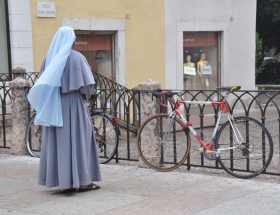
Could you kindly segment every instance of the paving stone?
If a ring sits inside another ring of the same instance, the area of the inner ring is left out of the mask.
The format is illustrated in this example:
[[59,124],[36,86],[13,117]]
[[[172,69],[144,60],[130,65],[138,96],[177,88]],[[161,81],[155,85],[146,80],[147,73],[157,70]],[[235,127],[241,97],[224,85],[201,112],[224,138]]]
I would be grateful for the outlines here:
[[133,164],[111,164],[101,165],[101,170],[103,181],[99,182],[102,189],[83,193],[76,192],[65,195],[60,195],[58,187],[48,189],[43,186],[37,185],[37,176],[39,163],[39,159],[25,156],[0,155],[0,214],[23,215],[83,214],[112,215],[166,214],[170,215],[175,214],[187,214],[206,215],[216,214],[226,215],[244,214],[248,215],[271,214],[280,214],[280,207],[279,203],[280,195],[280,176],[262,175],[255,178],[246,180],[234,178],[226,173],[222,170],[210,170],[199,168],[194,168],[187,170],[183,167],[175,171],[162,173],[150,169],[140,168]]

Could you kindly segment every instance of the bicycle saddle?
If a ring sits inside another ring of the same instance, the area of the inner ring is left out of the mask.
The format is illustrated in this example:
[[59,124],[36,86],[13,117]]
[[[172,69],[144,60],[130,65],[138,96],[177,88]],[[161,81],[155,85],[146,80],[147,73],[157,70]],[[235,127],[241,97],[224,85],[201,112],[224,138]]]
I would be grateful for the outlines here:
[[222,91],[227,91],[232,92],[237,91],[242,88],[240,87],[242,86],[221,86],[223,87],[218,87],[215,89]]

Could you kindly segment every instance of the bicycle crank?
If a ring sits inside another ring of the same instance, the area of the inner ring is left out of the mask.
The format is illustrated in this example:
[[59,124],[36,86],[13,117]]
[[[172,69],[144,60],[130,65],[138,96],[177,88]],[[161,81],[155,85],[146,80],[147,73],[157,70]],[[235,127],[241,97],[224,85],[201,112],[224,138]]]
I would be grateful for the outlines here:
[[[205,157],[210,160],[216,160],[217,159],[216,152],[208,152],[202,147],[198,149],[199,152],[204,154]],[[208,145],[209,147],[209,144]]]
[[212,160],[216,160],[217,159],[216,152],[208,152],[204,150],[204,155],[207,159]]

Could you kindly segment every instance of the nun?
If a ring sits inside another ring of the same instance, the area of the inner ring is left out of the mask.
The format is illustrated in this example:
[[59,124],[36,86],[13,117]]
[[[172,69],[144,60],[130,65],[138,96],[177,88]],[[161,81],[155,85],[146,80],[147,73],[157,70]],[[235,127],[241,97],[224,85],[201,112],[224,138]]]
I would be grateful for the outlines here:
[[39,185],[44,185],[49,188],[58,186],[61,194],[72,192],[77,190],[81,192],[100,189],[99,185],[92,183],[95,181],[101,181],[101,176],[99,160],[96,145],[92,122],[85,101],[91,96],[95,82],[89,64],[83,55],[76,51],[71,50],[76,38],[73,29],[69,27],[60,27],[56,33],[50,45],[47,55],[42,64],[39,76],[39,78],[28,94],[28,99],[31,105],[37,112],[34,124],[43,126],[42,142],[41,149],[38,182]]

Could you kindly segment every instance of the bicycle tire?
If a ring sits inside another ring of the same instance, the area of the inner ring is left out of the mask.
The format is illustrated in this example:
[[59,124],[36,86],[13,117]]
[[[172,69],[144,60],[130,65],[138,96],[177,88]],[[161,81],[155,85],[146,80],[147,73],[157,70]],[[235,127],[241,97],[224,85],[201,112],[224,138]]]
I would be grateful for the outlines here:
[[96,140],[96,144],[98,152],[99,159],[101,164],[103,164],[107,163],[113,158],[116,153],[117,147],[118,149],[119,138],[118,134],[119,134],[117,126],[111,117],[105,113],[92,113],[91,116],[94,128],[94,131]]
[[[243,116],[245,117],[234,117],[232,122],[238,129],[243,138],[242,148],[223,151],[217,159],[222,168],[228,173],[233,176],[239,178],[243,178],[243,179],[255,177],[265,171],[268,166],[269,165],[273,155],[273,142],[270,134],[264,125],[258,121],[250,117]],[[215,141],[215,145],[216,149],[222,148],[226,148],[237,144],[236,138],[233,134],[233,131],[230,125],[230,121],[228,121],[222,125],[217,134],[217,138]]]
[[42,130],[43,128],[37,125],[34,125],[34,121],[35,119],[36,113],[31,117],[30,118],[27,127],[25,136],[26,140],[26,142],[27,150],[30,156],[35,157],[40,157],[41,148],[42,136]]
[[[157,114],[150,117],[144,121],[139,130],[137,136],[137,149],[140,157],[147,166],[155,170],[163,172],[171,171],[177,168],[183,164],[187,158],[190,152],[190,147],[191,143],[188,129],[186,128],[183,132],[182,127],[185,125],[175,117],[170,130],[171,131],[165,140],[164,144],[159,142],[166,132],[167,126],[171,119],[168,114]],[[153,150],[151,153],[151,148]]]

